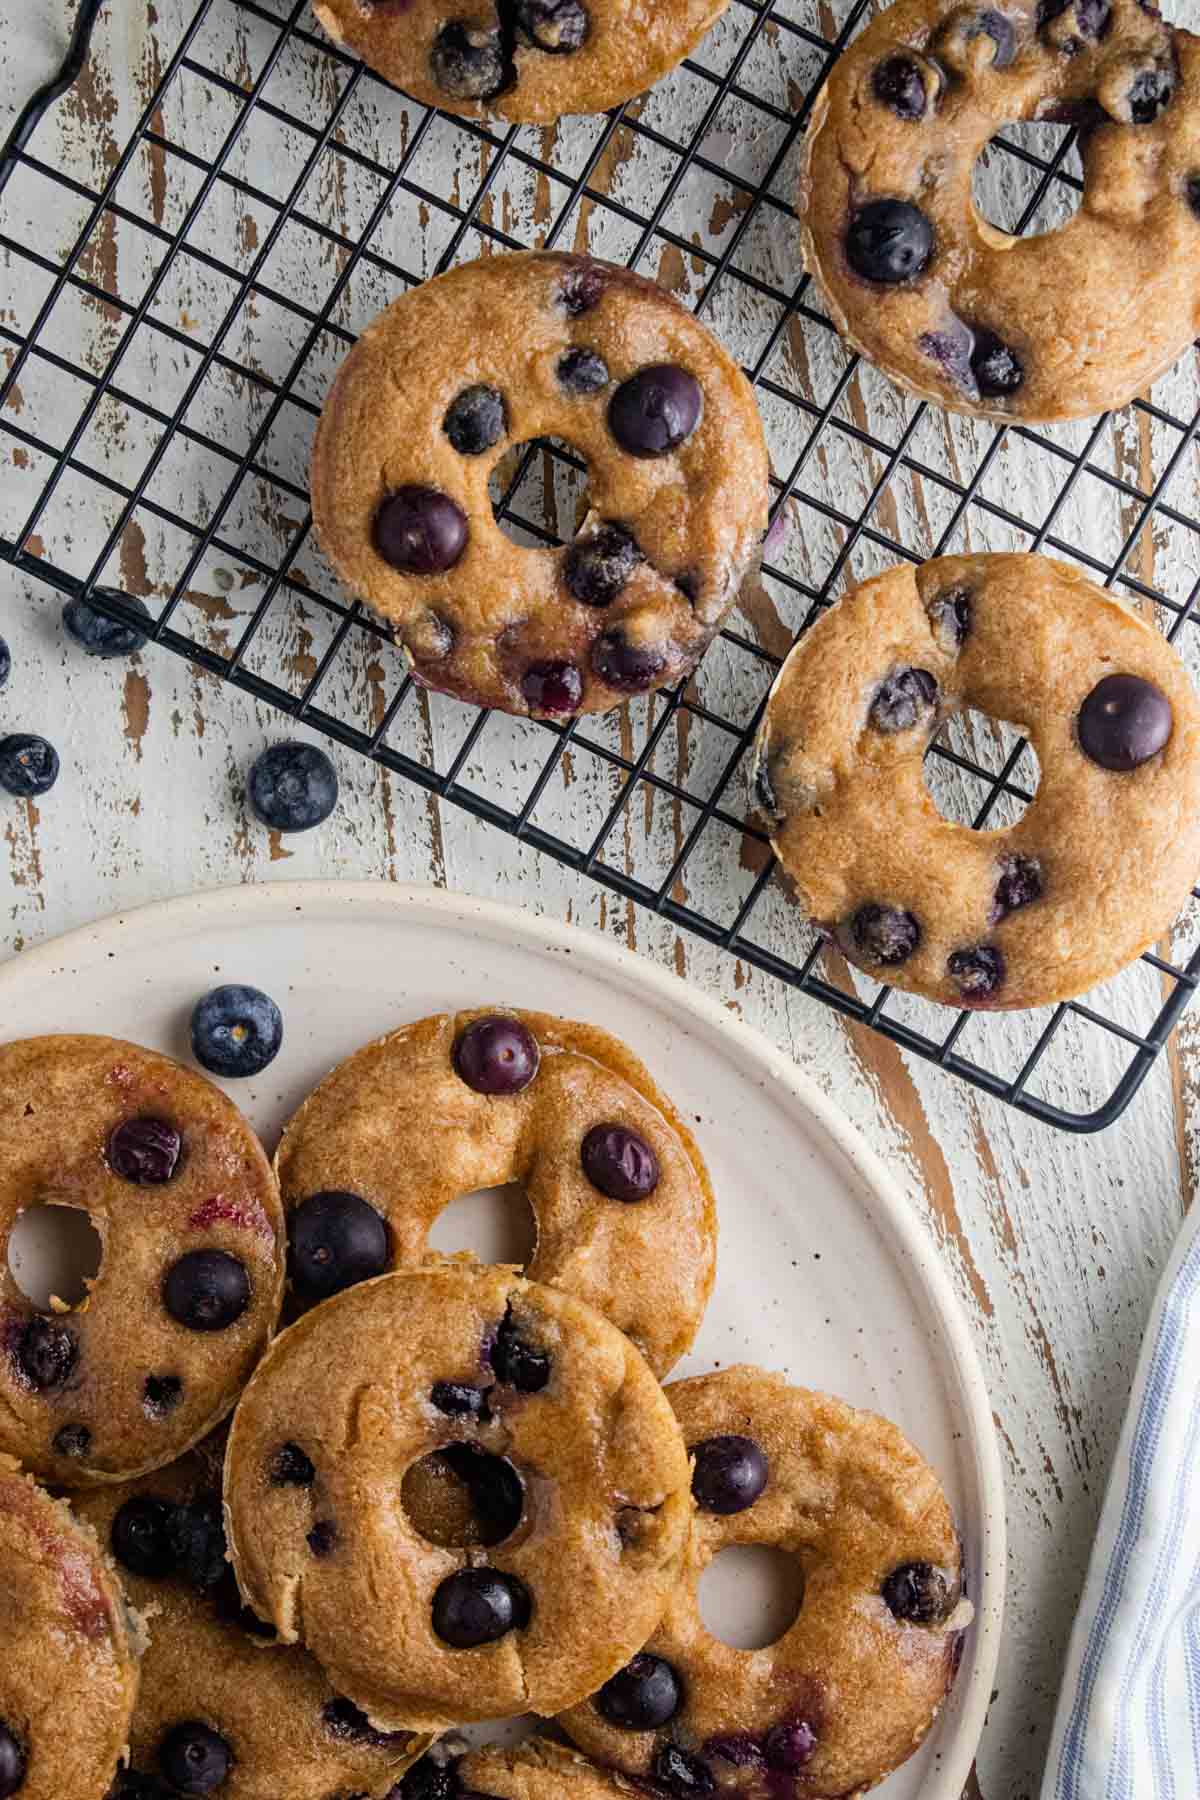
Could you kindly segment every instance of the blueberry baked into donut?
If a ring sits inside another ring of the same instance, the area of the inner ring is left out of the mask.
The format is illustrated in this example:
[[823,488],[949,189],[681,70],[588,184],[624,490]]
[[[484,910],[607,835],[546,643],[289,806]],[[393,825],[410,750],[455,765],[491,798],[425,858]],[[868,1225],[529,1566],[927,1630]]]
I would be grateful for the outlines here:
[[[57,1486],[79,1487],[131,1477],[174,1460],[227,1414],[261,1354],[277,1319],[284,1279],[284,1229],[277,1188],[264,1152],[237,1108],[210,1081],[163,1056],[126,1042],[98,1036],[48,1036],[0,1046],[0,1449]],[[80,1305],[40,1311],[24,1296],[9,1267],[9,1236],[21,1213],[38,1205],[82,1209],[102,1242],[102,1262]]]
[[679,1571],[690,1522],[687,1455],[673,1413],[641,1353],[614,1327],[581,1301],[504,1269],[448,1265],[384,1276],[345,1290],[303,1316],[274,1342],[242,1398],[231,1429],[224,1475],[230,1548],[245,1600],[290,1643],[301,1637],[338,1687],[380,1729],[426,1730],[528,1710],[549,1714],[584,1697],[626,1664],[653,1630]]
[[[667,1390],[693,1460],[695,1523],[684,1570],[656,1632],[637,1656],[590,1699],[558,1720],[580,1748],[659,1792],[679,1797],[737,1793],[749,1800],[842,1800],[872,1787],[916,1751],[952,1685],[972,1608],[962,1597],[961,1548],[949,1507],[934,1473],[896,1427],[880,1417],[751,1367],[739,1366],[672,1384]],[[805,1583],[799,1613],[783,1636],[762,1650],[729,1647],[709,1633],[700,1615],[697,1586],[710,1561],[731,1545],[770,1545],[796,1557]]]
[[[1187,897],[1200,865],[1200,709],[1187,671],[1166,639],[1125,604],[1071,567],[1036,555],[948,557],[890,570],[847,594],[801,638],[776,679],[757,739],[755,787],[773,844],[812,919],[852,961],[879,979],[951,1005],[996,1008],[1035,1006],[1066,999],[1107,978],[1166,933]],[[967,707],[1021,727],[1037,755],[1041,781],[1031,804],[1012,827],[976,831],[940,816],[924,782],[923,755],[943,719]]]
[[349,47],[381,75],[422,102],[453,113],[478,117],[495,114],[512,121],[551,122],[563,114],[601,112],[647,89],[689,55],[730,0],[655,0],[654,5],[631,7],[626,0],[315,0],[314,12],[332,39]]
[[127,1737],[138,1681],[139,1636],[127,1613],[117,1578],[93,1531],[25,1476],[0,1467],[0,1796],[5,1800],[105,1800]]
[[[837,329],[896,381],[951,410],[1033,422],[1091,416],[1127,402],[1178,359],[1200,330],[1200,37],[1171,25],[1145,0],[895,0],[841,56],[813,112],[799,201],[806,262],[823,287]],[[1066,225],[1043,235],[1018,239],[990,225],[975,205],[971,187],[977,158],[1001,127],[1025,119],[1076,124],[1085,171],[1081,208]]]
[[75,1496],[74,1509],[94,1529],[114,1560],[130,1602],[147,1621],[148,1639],[122,1770],[111,1800],[148,1800],[168,1794],[214,1794],[221,1800],[330,1800],[333,1795],[355,1795],[357,1800],[384,1800],[429,1742],[424,1737],[376,1732],[301,1647],[273,1645],[268,1630],[243,1609],[226,1551],[221,1494],[221,1448],[212,1439],[183,1460],[146,1478]]
[[286,1125],[276,1159],[289,1230],[291,1290],[298,1304],[309,1305],[358,1280],[423,1261],[430,1226],[457,1195],[520,1181],[534,1216],[537,1241],[528,1276],[578,1295],[630,1336],[660,1378],[690,1348],[711,1289],[715,1268],[716,1207],[703,1159],[681,1117],[641,1064],[612,1036],[592,1026],[531,1012],[477,1010],[422,1019],[363,1048],[331,1073]]
[[[471,702],[522,714],[559,717],[600,710],[688,675],[737,597],[766,529],[768,465],[762,428],[750,385],[733,359],[690,311],[653,283],[613,265],[556,253],[522,252],[463,265],[403,295],[367,329],[338,372],[318,426],[311,471],[314,519],[324,548],[345,583],[397,629],[421,683]],[[588,462],[590,511],[570,545],[536,550],[512,543],[494,518],[488,478],[505,452],[539,437],[565,440]]]

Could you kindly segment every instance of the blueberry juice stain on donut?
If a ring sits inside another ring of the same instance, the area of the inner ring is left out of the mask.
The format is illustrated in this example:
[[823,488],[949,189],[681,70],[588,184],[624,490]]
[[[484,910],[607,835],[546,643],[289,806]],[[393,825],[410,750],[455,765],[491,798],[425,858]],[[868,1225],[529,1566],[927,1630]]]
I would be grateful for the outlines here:
[[[1200,36],[1172,26],[1141,0],[1017,0],[1003,7],[952,0],[893,0],[837,62],[809,125],[798,207],[807,263],[825,289],[837,329],[898,382],[952,410],[1029,421],[1091,416],[1132,399],[1182,354],[1200,329],[1200,244],[1194,200],[1200,145]],[[972,193],[977,160],[1004,127],[1027,119],[1077,126],[1085,173],[1077,214],[1059,228],[1023,238],[995,228],[980,212]]]
[[[313,514],[322,543],[342,579],[399,632],[419,683],[470,702],[553,720],[606,709],[689,676],[754,564],[766,526],[767,458],[752,390],[735,362],[698,319],[652,282],[621,268],[584,257],[530,251],[469,263],[408,292],[367,329],[335,378],[319,425],[312,466]],[[545,439],[567,444],[587,469],[588,505],[569,543],[518,543],[501,528],[498,507],[520,506],[508,494],[532,446]]]

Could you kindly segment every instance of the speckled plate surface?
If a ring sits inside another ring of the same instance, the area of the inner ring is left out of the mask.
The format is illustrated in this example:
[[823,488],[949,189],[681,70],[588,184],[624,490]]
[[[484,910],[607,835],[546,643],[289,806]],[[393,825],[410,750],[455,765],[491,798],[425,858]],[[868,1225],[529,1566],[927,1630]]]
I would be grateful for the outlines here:
[[[482,1003],[522,1005],[589,1020],[627,1040],[691,1121],[712,1173],[720,1212],[718,1280],[699,1338],[677,1376],[747,1359],[886,1414],[904,1429],[941,1474],[962,1527],[976,1616],[953,1697],[920,1753],[877,1791],[891,1800],[959,1800],[982,1728],[997,1661],[1005,1569],[1002,1477],[989,1403],[966,1323],[931,1240],[886,1169],[833,1107],[786,1059],[712,1000],[596,934],[438,890],[355,883],[280,883],[203,893],[114,917],[23,954],[0,968],[0,1010],[5,1038],[51,1031],[105,1031],[186,1058],[188,1016],[195,997],[218,981],[244,981],[267,989],[283,1009],[286,1039],[277,1061],[258,1079],[225,1084],[273,1149],[280,1125],[327,1069],[368,1039],[427,1012]],[[513,1254],[503,1209],[483,1201],[458,1203],[439,1223],[433,1242],[495,1256]],[[708,1622],[735,1634],[755,1607],[771,1608],[762,1570],[748,1563],[736,1570],[715,1569]]]

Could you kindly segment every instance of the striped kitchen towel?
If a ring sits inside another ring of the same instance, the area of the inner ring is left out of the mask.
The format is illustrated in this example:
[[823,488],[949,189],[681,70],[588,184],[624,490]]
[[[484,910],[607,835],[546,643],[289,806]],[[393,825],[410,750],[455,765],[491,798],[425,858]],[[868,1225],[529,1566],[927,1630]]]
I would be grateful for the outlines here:
[[1071,1642],[1041,1800],[1196,1800],[1200,1793],[1200,1205],[1186,1222],[1152,1310]]

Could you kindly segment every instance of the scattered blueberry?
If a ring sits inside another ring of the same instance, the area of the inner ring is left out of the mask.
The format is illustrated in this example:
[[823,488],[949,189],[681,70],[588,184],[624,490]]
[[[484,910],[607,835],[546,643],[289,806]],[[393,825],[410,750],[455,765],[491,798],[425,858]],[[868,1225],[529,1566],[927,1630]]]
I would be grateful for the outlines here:
[[924,116],[929,104],[923,73],[919,64],[910,57],[897,54],[887,58],[876,67],[873,80],[874,93],[881,103],[887,106],[901,118],[910,121],[917,121]]
[[537,1040],[522,1022],[512,1017],[495,1015],[474,1020],[461,1034],[454,1047],[453,1064],[460,1078],[476,1092],[492,1095],[513,1095],[528,1087],[538,1072],[540,1052]]
[[929,616],[943,647],[957,650],[965,643],[972,626],[972,598],[966,589],[956,589],[939,596],[929,606]]
[[850,932],[855,947],[865,961],[884,966],[897,966],[907,960],[918,947],[921,937],[920,925],[914,915],[902,909],[868,903],[857,910],[850,922]]
[[564,584],[573,598],[585,604],[600,607],[610,604],[623,590],[643,557],[631,533],[618,525],[604,524],[589,536],[575,539],[567,550],[563,568]]
[[0,786],[16,798],[35,798],[49,791],[58,779],[60,768],[59,755],[47,740],[35,734],[15,733],[0,738]]
[[[138,652],[147,644],[147,634],[136,627],[110,618],[82,599],[72,599],[66,603],[63,613],[64,626],[70,637],[90,655],[105,659],[125,658]],[[139,597],[114,593],[113,597],[151,621],[149,610]]]
[[222,1504],[219,1497],[209,1495],[175,1506],[167,1527],[167,1535],[177,1571],[181,1578],[197,1589],[203,1591],[213,1588],[223,1579],[228,1566],[225,1555],[226,1545]]
[[137,1495],[125,1501],[114,1516],[110,1530],[110,1541],[113,1554],[118,1563],[130,1573],[149,1580],[165,1579],[175,1571],[170,1529],[174,1506],[169,1502],[150,1495]]
[[338,801],[338,776],[334,765],[326,753],[316,746],[298,742],[280,742],[269,747],[251,764],[246,791],[253,811],[266,826],[284,834],[305,831],[320,825],[331,815]]
[[198,1001],[191,1016],[191,1049],[197,1061],[211,1073],[231,1079],[255,1076],[268,1066],[279,1052],[283,1037],[282,1015],[274,1001],[262,991],[244,984],[224,984],[213,989]]
[[1115,674],[1104,677],[1090,692],[1080,708],[1077,724],[1080,746],[1089,759],[1110,771],[1129,772],[1147,762],[1164,748],[1172,734],[1173,716],[1169,700],[1156,685],[1134,675]]
[[6,685],[11,675],[12,661],[10,648],[6,640],[0,637],[0,690]]
[[496,1641],[514,1629],[522,1629],[528,1624],[532,1610],[529,1595],[521,1582],[504,1572],[485,1567],[471,1567],[462,1569],[445,1578],[435,1592],[432,1614],[433,1628],[440,1640],[456,1648],[470,1648]]
[[26,1326],[17,1342],[16,1359],[20,1371],[30,1386],[39,1392],[54,1389],[64,1384],[74,1368],[78,1354],[78,1345],[74,1333],[66,1326],[44,1317],[36,1317]]
[[584,1172],[591,1184],[608,1197],[627,1203],[644,1201],[656,1189],[660,1176],[659,1162],[653,1148],[638,1134],[621,1125],[608,1123],[592,1127],[583,1139],[581,1157]]
[[27,1768],[27,1759],[21,1744],[14,1733],[0,1721],[0,1800],[7,1800],[18,1792],[24,1782]]
[[225,1251],[210,1249],[188,1252],[173,1264],[163,1280],[162,1301],[169,1315],[189,1330],[204,1332],[222,1331],[234,1324],[245,1312],[251,1301],[250,1281],[243,1263]]
[[430,1395],[431,1403],[436,1410],[449,1417],[485,1418],[488,1410],[486,1390],[466,1384],[442,1381],[434,1383]]
[[91,1433],[89,1428],[83,1424],[76,1423],[63,1426],[55,1435],[52,1446],[55,1453],[60,1456],[73,1459],[83,1458],[88,1452],[91,1444]]
[[666,1742],[657,1747],[652,1766],[654,1776],[681,1800],[690,1800],[691,1796],[706,1795],[714,1792],[715,1782],[712,1772],[703,1761],[684,1752],[674,1743]]
[[591,350],[580,348],[574,348],[564,354],[557,364],[556,372],[559,381],[566,391],[578,395],[594,395],[608,385],[610,378],[608,366],[599,354]]
[[768,1459],[760,1446],[751,1438],[736,1434],[726,1434],[713,1437],[693,1447],[694,1465],[692,1480],[692,1491],[698,1505],[704,1511],[721,1515],[730,1515],[742,1512],[754,1504],[766,1489],[769,1472]]
[[1131,122],[1135,125],[1147,125],[1155,122],[1173,98],[1176,82],[1174,72],[1165,68],[1152,68],[1139,71],[1128,89],[1127,98]]
[[151,1376],[146,1377],[143,1390],[143,1409],[150,1417],[162,1418],[180,1403],[183,1393],[183,1384],[180,1378],[173,1376]]
[[693,434],[700,420],[703,408],[703,392],[697,379],[687,371],[672,363],[646,367],[622,383],[611,399],[608,412],[609,427],[618,443],[628,454],[641,459],[657,458],[673,452]]
[[571,715],[577,710],[582,698],[583,684],[579,670],[572,663],[565,661],[546,661],[531,664],[522,676],[521,692],[532,714],[551,717]]
[[321,1560],[330,1555],[338,1543],[338,1529],[332,1520],[322,1520],[317,1522],[307,1534],[306,1541],[313,1556]]
[[486,384],[477,384],[464,389],[449,406],[443,418],[442,428],[454,449],[464,456],[478,456],[493,448],[505,435],[507,428],[506,411],[503,396],[498,389]]
[[865,280],[879,284],[895,285],[913,280],[925,270],[933,253],[934,243],[933,227],[924,213],[910,201],[881,199],[862,205],[852,216],[846,237],[846,254],[852,270]]
[[208,1794],[226,1780],[233,1763],[231,1748],[222,1737],[201,1722],[192,1720],[176,1725],[162,1740],[158,1752],[160,1767],[169,1785],[184,1796],[200,1796]]
[[382,501],[374,520],[374,543],[380,557],[399,572],[415,575],[441,574],[456,566],[466,549],[469,533],[467,519],[461,507],[448,495],[428,486],[410,485],[395,490]]
[[559,292],[560,301],[567,314],[572,317],[580,317],[594,308],[598,303],[605,285],[605,275],[600,264],[580,259],[564,276]]
[[589,30],[589,16],[581,0],[516,0],[516,19],[518,28],[537,48],[552,54],[565,54],[577,51],[586,40]]
[[884,1581],[881,1594],[893,1615],[902,1622],[923,1625],[942,1622],[949,1612],[950,1598],[948,1584],[942,1571],[924,1561],[899,1565]]
[[969,949],[952,952],[947,961],[947,972],[958,988],[965,1002],[970,1004],[990,998],[1000,986],[1004,978],[1005,966],[1001,952],[993,946],[980,945]]
[[550,1381],[551,1365],[549,1356],[522,1338],[510,1310],[498,1328],[489,1355],[490,1364],[499,1382],[527,1394],[542,1391]]
[[327,1191],[308,1196],[289,1216],[289,1267],[293,1288],[304,1301],[313,1303],[385,1272],[391,1260],[391,1232],[385,1220],[364,1198],[349,1192]]
[[1040,897],[1043,891],[1043,883],[1040,866],[1036,860],[1020,855],[1012,855],[1001,860],[999,878],[996,886],[990,923],[995,924],[1012,912],[1026,906]]
[[938,689],[935,677],[927,671],[911,667],[896,670],[881,682],[872,699],[869,710],[869,723],[883,734],[891,734],[910,729],[923,720],[928,724],[936,705]]
[[311,1485],[315,1479],[315,1466],[305,1452],[293,1442],[287,1442],[279,1448],[272,1459],[269,1470],[269,1479],[272,1485],[277,1487],[290,1486],[305,1488]]
[[443,1447],[437,1454],[439,1461],[465,1486],[482,1544],[489,1546],[498,1544],[511,1535],[520,1522],[524,1509],[524,1488],[517,1470],[507,1458],[490,1454],[469,1443],[453,1443]]
[[159,1118],[146,1116],[127,1119],[117,1126],[110,1135],[107,1148],[107,1160],[114,1173],[124,1180],[139,1185],[160,1185],[169,1181],[176,1172],[182,1147],[181,1135],[173,1125]]
[[786,1773],[794,1773],[803,1768],[811,1758],[817,1743],[816,1734],[806,1720],[773,1727],[766,1735],[764,1749],[768,1768]]
[[592,665],[599,679],[613,689],[632,693],[648,690],[661,677],[667,665],[664,651],[659,646],[634,644],[623,631],[615,630],[597,638],[592,650]]
[[595,1707],[610,1724],[629,1730],[655,1730],[668,1723],[678,1712],[683,1699],[680,1679],[669,1662],[643,1651],[601,1687],[594,1700]]
[[971,356],[971,366],[980,395],[992,398],[1001,398],[1017,391],[1024,382],[1024,368],[1017,354],[995,334],[986,328],[977,328],[974,334],[974,345]]
[[443,25],[436,38],[431,53],[431,65],[434,79],[443,92],[462,100],[487,100],[495,97],[509,84],[511,73],[499,31],[460,23]]

